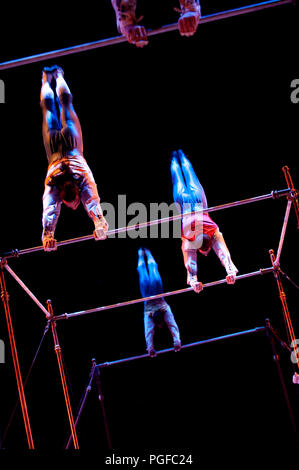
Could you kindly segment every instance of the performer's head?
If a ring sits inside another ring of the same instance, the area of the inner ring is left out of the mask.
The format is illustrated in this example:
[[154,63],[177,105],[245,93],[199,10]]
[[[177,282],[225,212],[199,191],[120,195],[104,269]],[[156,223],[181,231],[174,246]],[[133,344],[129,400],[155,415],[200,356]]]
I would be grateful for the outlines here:
[[67,180],[63,182],[63,183],[59,188],[59,194],[61,199],[66,206],[74,210],[76,210],[80,203],[80,199],[78,186],[76,185],[74,181],[68,180]]
[[63,203],[68,207],[74,210],[76,210],[80,203],[80,195],[78,186],[75,181],[67,166],[62,166],[59,170],[60,174],[52,176],[50,184],[54,186],[58,189],[60,198]]
[[207,256],[211,249],[212,245],[212,239],[209,235],[205,234],[203,234],[203,238],[202,245],[199,249],[200,253],[206,256]]

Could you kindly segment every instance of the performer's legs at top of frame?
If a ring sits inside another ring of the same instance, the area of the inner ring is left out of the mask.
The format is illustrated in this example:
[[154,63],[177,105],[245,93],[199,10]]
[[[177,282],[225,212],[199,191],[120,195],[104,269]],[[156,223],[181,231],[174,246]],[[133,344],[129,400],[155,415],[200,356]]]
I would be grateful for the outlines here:
[[[41,106],[43,117],[42,134],[48,162],[48,170],[45,182],[45,188],[43,198],[43,213],[42,222],[43,226],[42,239],[45,252],[56,250],[57,246],[54,235],[61,208],[62,203],[75,211],[81,202],[94,224],[94,236],[96,240],[105,239],[108,228],[108,224],[103,216],[96,184],[91,171],[83,155],[83,140],[80,122],[73,105],[72,95],[64,77],[64,73],[59,66],[44,67],[42,75],[42,83],[40,97]],[[54,88],[56,92],[55,97]]]
[[[147,33],[145,27],[139,24],[143,17],[137,19],[136,14],[137,0],[111,0],[111,2],[115,12],[118,31],[124,36],[125,36],[129,43],[134,44],[138,47],[145,47],[148,43]],[[199,0],[179,0],[180,9],[175,8],[180,14],[178,22],[178,27],[179,31],[182,36],[192,36],[196,31],[200,20],[201,12]]]
[[[166,302],[164,298],[160,298],[144,302],[144,331],[147,351],[151,357],[155,357],[156,353],[154,345],[154,335],[156,327],[160,328],[165,324],[166,324],[172,336],[173,340],[174,350],[178,352],[181,348],[180,334],[179,329],[173,315],[170,307]],[[139,276],[139,280],[140,290],[143,297],[147,297],[163,293],[163,286],[157,263],[148,249],[139,248],[138,253],[138,262],[137,269]]]
[[226,270],[227,274],[226,279],[228,284],[234,284],[238,270],[231,260],[230,253],[224,240],[223,236],[215,222],[211,218],[207,212],[200,212],[196,214],[187,215],[188,212],[204,210],[208,207],[206,195],[204,190],[198,179],[190,161],[185,155],[181,149],[173,152],[170,166],[173,186],[173,194],[174,200],[179,207],[182,213],[186,214],[182,219],[182,250],[184,259],[184,263],[187,271],[187,282],[198,294],[202,289],[202,283],[198,281],[197,275],[198,271],[197,256],[198,252],[207,256],[212,247]]
[[174,200],[178,205],[182,213],[184,213],[207,208],[208,206],[206,195],[204,189],[199,181],[190,161],[185,155],[181,149],[172,153],[171,167],[171,171],[173,187],[173,196]]

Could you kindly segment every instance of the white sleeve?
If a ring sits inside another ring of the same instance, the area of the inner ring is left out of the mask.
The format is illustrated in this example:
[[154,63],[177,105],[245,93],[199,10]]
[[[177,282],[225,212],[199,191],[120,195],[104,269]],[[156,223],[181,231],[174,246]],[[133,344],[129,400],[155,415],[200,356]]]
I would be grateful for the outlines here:
[[227,274],[235,274],[239,271],[238,270],[232,261],[231,256],[224,239],[222,233],[217,229],[213,236],[212,243],[212,247],[219,259],[221,263],[224,267],[226,270]]
[[186,249],[186,246],[183,240],[182,245],[182,249],[184,260],[184,264],[187,271],[187,284],[191,285],[190,284],[191,280],[197,280],[197,273],[198,269],[197,260],[197,250],[191,249]]

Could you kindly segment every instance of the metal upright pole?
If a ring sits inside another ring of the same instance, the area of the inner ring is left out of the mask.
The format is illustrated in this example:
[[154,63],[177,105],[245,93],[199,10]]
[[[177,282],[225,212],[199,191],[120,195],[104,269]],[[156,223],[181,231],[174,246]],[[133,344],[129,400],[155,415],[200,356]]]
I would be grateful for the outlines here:
[[[63,362],[61,349],[57,333],[56,322],[55,320],[51,320],[51,327],[53,336],[55,353],[56,353],[59,370],[65,400],[70,427],[74,445],[74,449],[79,449],[79,446],[76,431],[72,410],[68,390],[65,374]],[[47,307],[52,319],[54,317],[52,305],[51,300],[47,300]]]
[[[82,412],[86,402],[88,394],[90,393],[92,384],[94,378],[94,374],[96,365],[94,361],[92,367],[92,368],[90,373],[88,385],[87,385],[85,390],[84,393],[77,416],[75,420],[75,425],[76,429],[81,417]],[[68,441],[66,445],[66,449],[69,449],[70,445],[72,441],[72,434],[70,434]]]
[[282,229],[280,239],[279,244],[276,255],[276,265],[279,264],[280,257],[281,255],[282,249],[284,242],[286,231],[289,218],[292,201],[290,200],[288,200],[286,211],[285,215]]
[[285,399],[289,414],[293,429],[294,432],[299,443],[299,437],[293,411],[288,393],[281,367],[280,362],[279,354],[278,354],[272,329],[269,319],[266,319],[266,333],[270,341],[272,349],[273,355],[273,359],[277,367],[278,374],[280,379]]
[[[279,297],[282,305],[284,319],[287,332],[288,338],[289,343],[295,347],[296,341],[295,335],[289,311],[287,302],[286,297],[281,279],[279,267],[276,263],[275,253],[272,248],[269,252],[273,268],[273,272],[277,285],[279,293]],[[299,358],[297,353],[296,355],[296,361],[299,372]]]
[[4,274],[4,264],[7,261],[1,260],[0,262],[1,266],[0,273],[1,297],[3,302],[7,325],[12,356],[15,373],[17,382],[17,386],[19,395],[25,428],[28,444],[29,449],[34,450],[34,445],[30,423],[26,401],[21,373],[19,363],[13,328],[10,311],[9,304],[9,296],[6,287],[5,279]]
[[285,165],[282,169],[283,172],[287,183],[290,190],[291,190],[291,195],[290,193],[289,197],[292,201],[295,214],[297,222],[297,230],[299,230],[299,211],[298,192],[295,188],[294,185],[290,172],[289,167]]
[[98,394],[98,398],[100,402],[103,417],[105,429],[106,436],[109,450],[113,449],[112,448],[111,437],[105,408],[104,403],[104,398],[101,385],[100,374],[100,369],[96,364],[96,360],[92,359],[93,366],[95,367],[95,371],[94,376],[97,388]]

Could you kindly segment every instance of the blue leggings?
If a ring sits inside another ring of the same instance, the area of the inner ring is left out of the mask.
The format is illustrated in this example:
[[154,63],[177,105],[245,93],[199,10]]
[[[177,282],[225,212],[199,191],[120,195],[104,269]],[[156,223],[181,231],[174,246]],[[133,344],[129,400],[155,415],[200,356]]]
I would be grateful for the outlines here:
[[195,205],[202,204],[203,208],[207,208],[208,206],[207,200],[205,192],[196,175],[191,163],[181,150],[173,153],[173,157],[171,163],[171,171],[173,187],[173,194],[174,202],[179,205],[183,213],[195,210]]
[[151,257],[149,262],[146,264],[145,260],[139,259],[138,267],[137,268],[139,276],[139,284],[142,297],[146,297],[154,295],[163,293],[163,289],[162,280],[158,270],[158,266],[153,257]]
[[[147,258],[147,264],[145,260],[144,253],[139,253],[138,265],[137,268],[139,276],[139,284],[142,297],[147,297],[163,293],[162,279],[159,273],[158,266],[151,253],[147,250],[146,254]],[[164,315],[164,320],[173,338],[174,345],[180,344],[180,332],[173,315],[170,306],[164,303],[163,307]],[[149,351],[154,349],[154,334],[156,325],[155,324],[152,314],[144,313],[144,331],[147,350]],[[156,301],[155,300],[147,302],[149,304]]]

